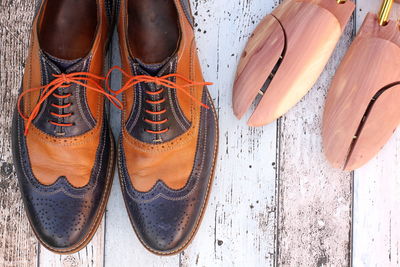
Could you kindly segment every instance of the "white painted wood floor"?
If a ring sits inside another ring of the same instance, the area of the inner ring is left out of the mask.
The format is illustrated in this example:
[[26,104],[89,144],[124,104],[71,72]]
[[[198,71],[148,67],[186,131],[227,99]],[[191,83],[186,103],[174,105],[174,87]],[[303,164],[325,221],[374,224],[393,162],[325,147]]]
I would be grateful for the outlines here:
[[[117,179],[115,179],[105,218],[92,242],[81,252],[68,256],[54,255],[39,245],[28,225],[23,208],[12,167],[10,140],[11,117],[24,67],[34,6],[34,1],[20,0],[0,0],[0,108],[0,249],[0,266],[146,266],[328,266],[399,266],[400,218],[398,211],[400,204],[400,131],[398,131],[377,157],[364,167],[352,173],[332,169],[325,160],[321,144],[321,120],[326,92],[335,70],[368,11],[377,12],[380,4],[380,0],[357,0],[356,11],[324,72],[317,83],[307,96],[286,115],[275,123],[261,128],[250,128],[245,125],[245,120],[239,121],[234,118],[231,108],[231,90],[238,61],[247,39],[260,20],[278,4],[278,0],[192,0],[192,7],[196,22],[197,39],[201,61],[206,80],[216,83],[210,89],[219,113],[220,123],[220,145],[219,162],[208,208],[199,232],[190,247],[179,255],[168,257],[155,256],[146,251],[139,243],[128,220]],[[113,112],[112,118],[115,131],[119,127],[118,114]],[[118,62],[117,48],[114,44],[112,65]],[[392,16],[399,18],[400,11],[396,9]],[[113,82],[117,86],[119,80],[115,76]]]

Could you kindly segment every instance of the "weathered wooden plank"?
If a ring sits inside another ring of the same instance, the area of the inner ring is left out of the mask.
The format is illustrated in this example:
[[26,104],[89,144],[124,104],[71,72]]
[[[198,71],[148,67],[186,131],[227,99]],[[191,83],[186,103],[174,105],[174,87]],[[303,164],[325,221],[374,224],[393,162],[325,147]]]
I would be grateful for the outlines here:
[[19,191],[17,185],[17,179],[13,169],[12,161],[10,133],[11,129],[12,116],[16,99],[21,82],[28,45],[31,25],[34,9],[34,1],[12,0],[0,0],[0,85],[1,89],[0,100],[0,147],[0,222],[0,266],[35,266],[37,262],[36,258],[37,248],[37,241],[29,226],[25,213]]
[[[398,167],[400,164],[400,132],[397,130],[391,139],[378,154],[376,157],[363,167],[355,171],[354,176],[354,215],[353,246],[353,261],[355,266],[400,266],[400,257],[399,253],[400,245],[400,217],[398,211],[400,204],[400,171]],[[357,27],[360,27],[367,12],[377,13],[380,6],[380,1],[358,0]],[[395,3],[392,13],[391,18],[397,20],[400,15],[400,5]]]
[[353,261],[355,266],[399,266],[400,262],[400,257],[399,253],[400,247],[400,219],[398,211],[400,204],[400,171],[398,167],[400,164],[400,133],[398,130],[396,133],[379,154],[365,166],[355,171],[355,189],[354,202]]
[[350,253],[352,184],[351,174],[333,169],[327,162],[323,153],[321,133],[322,119],[326,93],[335,70],[349,45],[353,35],[353,23],[352,19],[346,28],[345,32],[327,66],[314,87],[305,98],[280,120],[279,181],[278,259],[277,263],[283,266],[348,266],[351,259]]
[[276,179],[276,123],[260,128],[250,128],[245,124],[251,112],[243,120],[239,121],[234,117],[232,109],[232,88],[237,65],[248,38],[260,20],[278,4],[271,1],[255,0],[251,1],[209,0],[192,1],[193,12],[195,16],[198,47],[201,61],[206,79],[215,83],[210,89],[218,110],[220,122],[220,141],[219,164],[216,171],[216,177],[208,208],[201,227],[192,245],[181,256],[181,266],[272,266],[275,259],[276,199],[275,195]]

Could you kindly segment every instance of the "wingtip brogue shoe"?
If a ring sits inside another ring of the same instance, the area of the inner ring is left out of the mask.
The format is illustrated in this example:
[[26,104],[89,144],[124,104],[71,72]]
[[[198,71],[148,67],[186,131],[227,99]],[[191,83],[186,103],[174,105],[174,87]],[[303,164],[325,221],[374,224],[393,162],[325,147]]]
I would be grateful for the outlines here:
[[44,246],[55,253],[66,254],[75,252],[83,248],[93,237],[103,217],[112,182],[114,163],[114,143],[105,112],[105,97],[107,93],[101,85],[104,81],[103,75],[104,61],[110,28],[110,2],[101,0],[74,1],[70,0],[44,0],[39,2],[32,30],[31,43],[19,99],[13,121],[12,147],[14,160],[21,193],[29,221],[37,237]]
[[148,250],[159,255],[172,255],[180,252],[191,242],[198,228],[205,210],[213,179],[218,145],[218,122],[212,99],[207,88],[208,83],[204,82],[196,50],[193,27],[193,22],[188,1],[184,0],[159,1],[155,0],[122,0],[119,16],[118,27],[123,74],[123,87],[117,92],[123,95],[122,127],[117,158],[123,194],[130,220],[139,239]]

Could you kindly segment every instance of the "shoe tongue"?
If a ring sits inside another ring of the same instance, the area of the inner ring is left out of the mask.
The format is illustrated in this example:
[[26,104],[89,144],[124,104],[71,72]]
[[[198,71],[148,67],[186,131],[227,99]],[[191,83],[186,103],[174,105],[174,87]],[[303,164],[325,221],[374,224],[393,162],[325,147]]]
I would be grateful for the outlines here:
[[57,66],[60,70],[60,71],[65,73],[69,69],[73,66],[75,65],[83,59],[81,58],[71,60],[61,59],[51,55],[49,53],[45,52],[44,52],[50,61]]
[[157,76],[162,70],[165,65],[169,62],[170,58],[167,58],[167,59],[160,63],[148,64],[143,62],[138,59],[137,60],[138,63],[143,70],[149,74],[153,76]]

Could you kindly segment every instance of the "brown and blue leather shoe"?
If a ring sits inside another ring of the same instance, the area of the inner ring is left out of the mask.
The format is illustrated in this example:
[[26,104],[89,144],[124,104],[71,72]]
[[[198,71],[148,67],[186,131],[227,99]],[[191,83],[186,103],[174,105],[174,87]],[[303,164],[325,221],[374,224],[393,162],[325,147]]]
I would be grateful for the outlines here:
[[85,246],[92,238],[100,223],[104,213],[112,182],[114,161],[114,144],[105,113],[105,97],[116,100],[104,90],[103,68],[111,21],[110,2],[102,0],[41,0],[38,5],[32,29],[31,42],[22,85],[13,124],[13,155],[21,192],[28,218],[35,233],[42,244],[51,251],[62,254],[76,252]]
[[116,94],[123,94],[122,130],[119,142],[118,158],[120,179],[125,202],[131,222],[142,244],[150,251],[159,255],[169,255],[177,253],[184,249],[194,237],[204,213],[212,183],[216,160],[218,141],[218,127],[217,116],[207,88],[208,83],[204,82],[196,50],[193,27],[193,22],[188,0],[122,0],[119,15],[118,28],[124,77],[123,86]]

